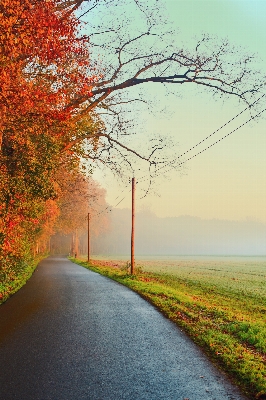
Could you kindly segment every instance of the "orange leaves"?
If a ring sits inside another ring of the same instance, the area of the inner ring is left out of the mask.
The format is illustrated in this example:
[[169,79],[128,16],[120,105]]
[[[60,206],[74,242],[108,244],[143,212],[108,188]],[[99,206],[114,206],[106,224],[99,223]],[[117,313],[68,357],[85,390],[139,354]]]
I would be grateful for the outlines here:
[[[32,1],[26,0],[14,2],[10,0],[1,1],[1,8],[4,12],[0,27],[2,47],[2,53],[7,57],[11,55],[14,57],[22,56],[32,59],[37,56],[43,62],[51,62],[51,49],[58,52],[59,56],[69,50],[75,41],[75,32],[77,28],[77,21],[69,17],[65,24],[61,22],[61,15],[56,10],[56,1],[44,2],[46,1]],[[53,56],[57,56],[55,52]],[[62,40],[64,38],[69,40]]]
[[[0,105],[6,104],[9,110],[20,115],[29,112],[45,113],[49,110],[66,107],[74,93],[78,94],[83,86],[83,80],[87,85],[89,62],[89,55],[85,40],[77,39],[79,21],[70,15],[66,18],[59,10],[60,1],[52,0],[48,2],[43,1],[22,0],[18,1],[6,0],[1,2],[1,9],[3,17],[0,21]],[[69,119],[69,114],[63,117]],[[62,113],[59,119],[62,120]]]
[[22,257],[28,255],[32,244],[38,239],[44,239],[53,233],[53,227],[59,213],[57,202],[58,193],[54,177],[64,159],[68,169],[77,168],[81,151],[79,145],[68,146],[71,141],[80,134],[77,119],[78,109],[74,110],[73,100],[81,95],[91,93],[92,83],[96,80],[95,71],[91,74],[87,38],[78,37],[79,22],[75,15],[64,11],[65,0],[1,0],[0,11],[0,261],[9,257]]

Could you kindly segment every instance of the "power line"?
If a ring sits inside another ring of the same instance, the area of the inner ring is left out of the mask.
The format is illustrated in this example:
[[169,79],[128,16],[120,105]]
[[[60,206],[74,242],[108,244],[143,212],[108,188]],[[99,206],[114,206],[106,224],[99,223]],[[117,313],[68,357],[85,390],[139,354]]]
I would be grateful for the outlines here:
[[[256,100],[250,105],[248,106],[239,113],[229,120],[224,124],[202,140],[192,147],[180,155],[174,160],[168,163],[157,169],[155,174],[151,177],[144,179],[143,180],[144,176],[137,180],[137,183],[146,181],[159,175],[157,172],[163,169],[172,164],[182,157],[183,157],[188,153],[196,148],[201,144],[217,133],[222,129],[241,115],[246,111],[250,109],[266,95],[264,93],[261,97]],[[178,167],[182,165],[201,154],[220,142],[241,128],[252,120],[256,118],[264,112],[266,111],[266,107],[265,109],[250,118],[242,124],[221,138],[189,158],[177,164]],[[97,216],[103,213],[108,209],[117,207],[126,197],[125,195],[123,198],[119,200],[117,204],[113,205],[109,205],[95,215]],[[128,187],[128,184],[123,190],[114,200],[114,203]],[[168,169],[162,173],[166,173],[172,170],[172,168]]]
[[[125,195],[123,198],[119,200],[117,204],[113,205],[109,205],[102,210],[103,211],[98,212],[95,216],[97,216],[105,212],[106,211],[108,212],[111,211],[111,208],[114,208],[118,206],[126,197]],[[125,192],[125,191],[129,186],[128,184],[116,198],[115,198],[114,202],[120,197],[123,192]],[[128,192],[131,191],[131,186],[129,190],[128,191]],[[109,211],[108,210],[109,208]]]
[[[177,160],[185,155],[197,147],[215,134],[228,125],[242,114],[249,109],[251,109],[257,103],[266,95],[264,94],[256,100],[254,102],[232,118],[224,124],[209,135],[192,147],[188,150],[183,153],[170,162],[164,165],[156,170],[156,174],[154,176],[158,176],[157,172],[163,169],[170,165],[174,164]],[[263,112],[266,110],[264,110],[253,117],[250,118],[250,119],[230,133],[224,137],[220,139],[220,141],[234,132],[247,123],[253,119],[254,119]],[[185,161],[178,164],[177,166],[179,166],[190,160],[214,145],[215,144],[219,142],[219,140],[212,145],[210,146],[200,152],[198,152],[195,156],[191,157]],[[150,177],[145,179],[141,179],[146,177],[144,176],[139,179],[138,178],[138,182],[150,180]],[[170,170],[165,171],[165,173],[170,171],[172,169],[168,169]]]
[[199,142],[191,148],[176,158],[178,159],[194,149],[205,141],[218,132],[226,126],[237,118],[246,111],[252,107],[260,100],[266,95],[264,93],[260,98],[255,101],[250,105],[243,110],[235,116],[220,127],[205,138]]
[[125,198],[127,196],[124,196],[114,207],[113,205],[114,208],[118,206]]
[[[99,215],[109,208],[111,207],[109,205],[102,210],[103,211],[97,212],[97,210],[90,205],[90,209],[96,212],[95,216],[98,216]],[[115,199],[114,201],[118,199],[120,197],[120,193]],[[123,193],[125,189],[121,192],[122,193]]]
[[[224,136],[209,146],[202,150],[197,153],[186,160],[178,164],[177,165],[177,166],[181,166],[182,165],[206,151],[210,148],[217,144],[223,140],[227,137],[241,128],[252,120],[256,118],[260,115],[266,111],[266,108],[265,108],[254,116],[253,116],[246,121],[242,124]],[[138,181],[143,182],[151,179],[151,177]],[[166,173],[172,170],[172,168],[165,171],[162,173]],[[160,168],[161,169],[166,167],[166,166],[172,164],[170,163]],[[157,176],[159,174],[155,173],[152,178],[153,178]],[[187,152],[183,153],[183,155],[187,153],[189,150]],[[196,147],[195,145],[192,149]],[[181,157],[180,155],[177,159]],[[159,170],[160,169],[158,169],[156,172]],[[210,136],[213,134],[209,135]]]

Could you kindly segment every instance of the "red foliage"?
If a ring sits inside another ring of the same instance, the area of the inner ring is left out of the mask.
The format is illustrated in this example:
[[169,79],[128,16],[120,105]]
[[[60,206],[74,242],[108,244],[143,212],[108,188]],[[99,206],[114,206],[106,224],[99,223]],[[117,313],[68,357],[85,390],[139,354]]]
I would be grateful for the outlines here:
[[[53,225],[58,215],[58,208],[54,200],[56,196],[54,189],[55,185],[53,176],[63,156],[61,154],[75,128],[73,100],[76,96],[81,96],[91,91],[91,85],[97,78],[91,73],[87,38],[79,36],[80,23],[74,14],[65,12],[63,0],[1,0],[0,9],[0,262],[7,262],[9,257],[21,257],[38,238],[43,240],[53,232]],[[73,155],[64,154],[64,157],[69,157],[72,163]]]

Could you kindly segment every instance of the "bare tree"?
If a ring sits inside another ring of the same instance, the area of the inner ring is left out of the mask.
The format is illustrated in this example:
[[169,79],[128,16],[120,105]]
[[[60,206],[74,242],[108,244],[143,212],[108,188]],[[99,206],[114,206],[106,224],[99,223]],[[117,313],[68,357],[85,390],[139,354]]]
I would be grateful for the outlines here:
[[179,47],[176,41],[176,37],[172,31],[161,31],[163,24],[158,24],[152,8],[150,17],[141,7],[141,1],[133,0],[128,0],[125,5],[129,6],[132,2],[138,6],[142,14],[143,24],[138,23],[141,27],[138,33],[135,28],[131,33],[130,26],[125,30],[129,23],[128,16],[122,21],[120,16],[115,14],[115,4],[121,2],[93,0],[87,1],[72,1],[78,5],[88,3],[90,12],[97,4],[109,4],[109,12],[113,10],[114,14],[107,24],[111,22],[114,26],[107,28],[104,20],[101,25],[94,26],[90,21],[90,15],[88,15],[89,21],[86,25],[90,39],[90,45],[94,54],[93,48],[102,49],[100,54],[107,59],[108,64],[104,64],[102,72],[103,78],[94,84],[87,96],[77,98],[73,102],[74,106],[86,103],[83,112],[90,111],[103,104],[105,100],[128,88],[150,82],[164,84],[179,84],[192,83],[203,86],[215,93],[222,95],[233,95],[247,102],[250,101],[250,95],[257,91],[261,86],[261,82],[252,78],[255,72],[252,66],[254,55],[239,55],[237,49],[231,47],[228,41],[224,40],[220,43],[205,35],[196,42],[194,52]]
[[[130,110],[133,102],[147,103],[145,92],[141,95],[138,89],[147,84],[162,85],[177,93],[188,83],[202,90],[207,89],[213,96],[226,98],[230,95],[247,104],[251,104],[255,95],[262,89],[264,78],[259,76],[253,66],[254,57],[232,47],[227,40],[218,41],[205,35],[195,41],[194,49],[189,49],[179,45],[178,37],[174,31],[167,30],[168,26],[162,16],[158,2],[153,3],[140,0],[74,0],[65,2],[69,12],[76,11],[85,22],[85,27],[91,54],[91,60],[100,78],[92,84],[87,94],[74,97],[71,104],[81,116],[96,112],[104,122],[95,135],[99,144],[93,153],[90,142],[92,137],[86,134],[86,130],[69,145],[75,144],[79,141],[87,142],[87,157],[96,160],[100,160],[106,165],[116,166],[117,171],[123,164],[133,168],[128,153],[148,162],[150,171],[154,171],[159,164],[158,154],[164,145],[159,137],[156,143],[150,141],[150,147],[144,151],[143,146],[131,147],[129,137],[132,132],[132,126],[136,126],[136,121],[130,117]],[[135,6],[133,22],[130,14]],[[115,159],[112,151],[116,151]],[[134,20],[138,21],[137,27]]]

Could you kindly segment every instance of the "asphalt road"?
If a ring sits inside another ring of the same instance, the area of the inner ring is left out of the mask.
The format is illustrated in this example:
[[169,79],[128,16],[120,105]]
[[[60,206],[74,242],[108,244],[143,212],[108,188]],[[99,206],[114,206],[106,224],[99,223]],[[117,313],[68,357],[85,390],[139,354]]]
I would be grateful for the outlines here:
[[0,307],[0,400],[7,400],[114,400],[126,399],[131,400],[186,400],[236,400],[245,399],[207,359],[185,334],[163,316],[152,306],[135,293],[117,283],[72,263],[64,258],[50,258],[41,262],[33,276],[21,290]]

